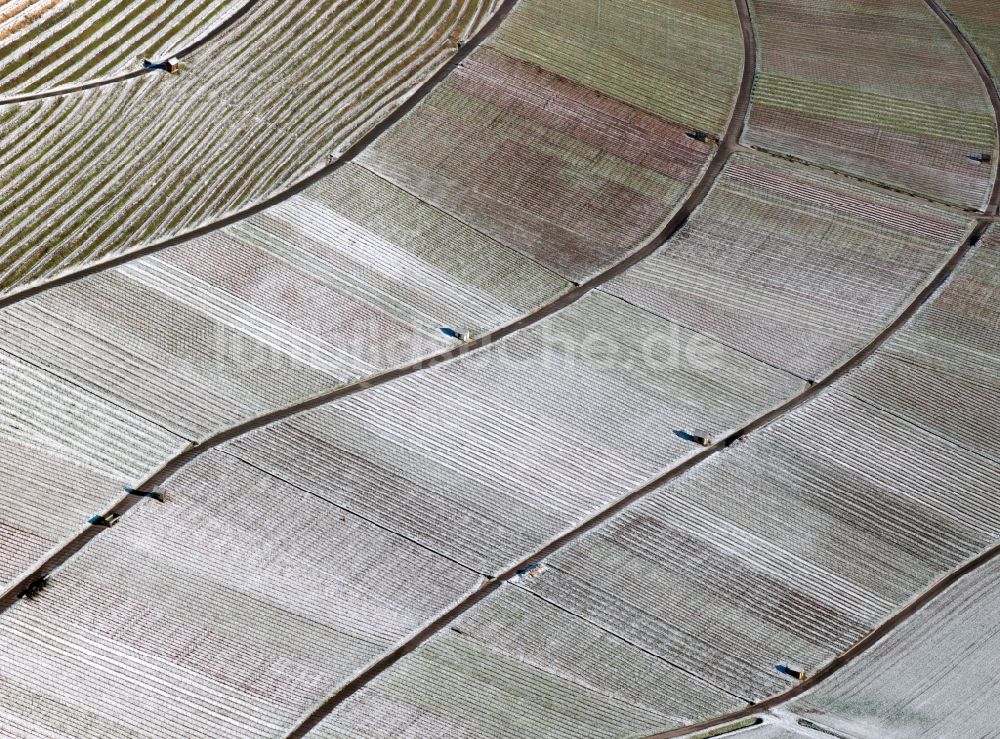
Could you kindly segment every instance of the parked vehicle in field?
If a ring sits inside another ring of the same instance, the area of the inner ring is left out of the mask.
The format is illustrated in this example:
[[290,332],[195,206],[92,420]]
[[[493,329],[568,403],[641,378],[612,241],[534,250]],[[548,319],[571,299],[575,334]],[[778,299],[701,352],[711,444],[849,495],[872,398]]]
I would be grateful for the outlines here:
[[807,675],[805,671],[796,667],[793,667],[783,663],[775,666],[778,672],[789,676],[797,680],[802,681],[807,680]]

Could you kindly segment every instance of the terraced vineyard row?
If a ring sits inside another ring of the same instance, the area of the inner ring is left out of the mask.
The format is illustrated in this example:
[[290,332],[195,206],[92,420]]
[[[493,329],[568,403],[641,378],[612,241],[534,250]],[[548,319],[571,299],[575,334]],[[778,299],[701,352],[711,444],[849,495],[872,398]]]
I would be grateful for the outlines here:
[[[565,700],[574,701],[572,714],[598,727],[597,734],[623,735],[655,719],[660,731],[720,714],[703,706],[725,702],[728,711],[791,687],[773,665],[791,660],[812,672],[861,638],[940,576],[993,543],[1000,534],[1000,514],[994,502],[1000,462],[941,435],[934,416],[920,414],[921,403],[882,410],[876,393],[863,400],[852,393],[871,369],[906,345],[924,348],[907,386],[912,397],[935,398],[940,376],[933,371],[942,361],[962,369],[964,347],[1000,347],[992,265],[997,249],[991,235],[967,261],[944,290],[881,353],[818,397],[658,490],[543,561],[543,568],[498,590],[341,703],[310,736],[391,736],[379,728],[403,725],[428,726],[439,733],[547,736],[552,730],[546,711]],[[605,662],[580,651],[568,659],[564,643],[537,625],[539,608],[580,619],[617,647],[613,662],[622,673],[639,672],[663,682],[631,696],[607,682]],[[990,399],[996,380],[970,381],[956,421],[975,417],[960,410]],[[678,687],[679,676],[649,671],[650,656],[698,680]],[[450,685],[447,702],[422,687],[431,680]],[[529,724],[521,719],[524,706],[538,707],[539,723]],[[620,702],[616,725],[608,725],[608,700]],[[929,331],[954,338],[955,344],[926,341]],[[650,706],[649,695],[670,696],[669,705]],[[961,236],[961,221],[952,224],[952,235]],[[452,654],[488,656],[458,660]]]
[[918,293],[927,277],[953,252],[973,223],[968,219],[919,202],[828,175],[816,169],[757,156],[738,155],[732,159],[706,201],[684,229],[653,255],[603,288],[636,305],[718,339],[745,352],[807,378],[819,378],[851,356]]
[[228,455],[211,452],[173,481],[171,504],[144,508],[140,523],[90,546],[58,589],[41,594],[29,609],[19,609],[0,625],[3,710],[32,727],[36,736],[57,730],[70,735],[107,737],[174,736],[241,739],[278,736],[326,690],[475,585],[477,575],[366,521],[261,472]]
[[[400,0],[391,4],[301,2],[294,5],[264,1],[224,36],[190,57],[180,76],[152,75],[72,95],[6,106],[0,109],[0,137],[5,153],[0,159],[0,226],[5,234],[0,270],[0,291],[7,291],[74,266],[190,230],[271,196],[324,164],[328,154],[340,151],[385,117],[424,79],[454,54],[456,46],[484,22],[492,4],[486,1]],[[28,140],[22,134],[29,128],[37,133]]]
[[755,0],[752,4],[763,56],[745,141],[749,143],[894,187],[965,207],[982,208],[987,198],[994,165],[973,163],[968,157],[986,154],[996,161],[996,132],[989,97],[963,49],[924,3],[905,0],[880,0],[873,2],[816,3],[811,0]]
[[876,358],[848,380],[847,387],[860,398],[990,458],[1000,460],[1000,384],[1000,233],[995,227],[953,278],[939,298],[928,306],[878,354]]
[[718,715],[742,706],[738,699],[707,687],[697,676],[685,672],[516,585],[504,585],[501,596],[491,600],[391,672],[309,735],[312,739],[391,738],[411,731],[423,736],[487,736],[502,739],[549,737],[564,739],[647,736],[687,715]]
[[141,68],[141,58],[159,58],[170,52],[180,50],[224,21],[244,3],[240,0],[212,0],[152,2],[137,0],[101,0],[82,2],[70,0],[9,0],[0,4],[0,67],[5,71],[0,86],[0,97],[31,92],[102,78],[124,70]]

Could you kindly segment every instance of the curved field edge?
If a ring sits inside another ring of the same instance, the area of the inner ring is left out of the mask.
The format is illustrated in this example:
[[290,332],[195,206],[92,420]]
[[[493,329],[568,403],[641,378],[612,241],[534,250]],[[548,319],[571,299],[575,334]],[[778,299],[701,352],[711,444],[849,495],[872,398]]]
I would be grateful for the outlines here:
[[1000,542],[962,564],[943,576],[922,593],[915,595],[911,601],[850,648],[806,679],[789,689],[743,709],[705,721],[652,735],[646,739],[695,739],[699,733],[722,728],[745,719],[753,718],[764,712],[779,708],[812,690],[889,638],[896,629],[909,621],[933,603],[946,596],[965,579],[1000,557]]

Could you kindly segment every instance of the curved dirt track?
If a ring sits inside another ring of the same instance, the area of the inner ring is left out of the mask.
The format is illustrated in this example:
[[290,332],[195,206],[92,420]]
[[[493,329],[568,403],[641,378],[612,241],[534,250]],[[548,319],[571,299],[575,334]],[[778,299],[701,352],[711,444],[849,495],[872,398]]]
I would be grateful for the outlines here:
[[[76,84],[57,87],[39,92],[0,97],[0,106],[9,105],[69,95],[140,77],[151,73],[162,72],[161,68],[153,66]],[[168,56],[183,59],[225,33],[251,11],[262,0],[249,0],[188,46],[176,51]]]
[[[1000,92],[995,81],[990,74],[979,52],[954,21],[941,6],[937,0],[924,0],[929,8],[933,11],[949,30],[965,51],[980,77],[987,91],[994,110],[996,136],[1000,146]],[[986,212],[987,217],[996,215],[1000,206],[1000,177],[997,168],[1000,163],[996,163],[994,171],[994,181]]]

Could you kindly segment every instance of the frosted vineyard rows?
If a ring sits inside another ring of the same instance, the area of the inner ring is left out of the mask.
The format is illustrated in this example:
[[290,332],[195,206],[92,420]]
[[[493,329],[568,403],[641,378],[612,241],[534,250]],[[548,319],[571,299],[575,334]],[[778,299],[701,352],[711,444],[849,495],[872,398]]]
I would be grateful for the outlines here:
[[[166,483],[170,504],[141,506],[60,575],[60,604],[46,601],[56,586],[0,619],[0,693],[27,720],[23,707],[45,703],[51,711],[34,711],[29,719],[46,728],[64,714],[124,733],[141,729],[156,736],[161,724],[216,736],[270,736],[363,666],[469,590],[483,573],[491,573],[684,456],[691,447],[667,430],[703,420],[715,428],[729,428],[802,387],[795,379],[732,352],[724,352],[716,368],[646,367],[627,335],[619,343],[625,359],[637,362],[628,374],[574,355],[586,333],[628,323],[649,335],[665,322],[597,294],[555,317],[486,350],[294,418],[209,453]],[[16,633],[54,633],[51,652]],[[110,681],[95,702],[92,680]],[[103,670],[88,670],[96,646]],[[118,616],[106,620],[102,614],[112,601]],[[142,618],[159,625],[151,638]],[[540,372],[537,357],[556,369]],[[512,391],[535,386],[530,397]],[[591,476],[581,489],[580,474]]]
[[[942,366],[963,379],[966,397],[954,396],[957,420],[983,424],[981,408],[998,394],[996,372],[979,383],[978,367],[988,369],[1000,360],[996,269],[998,239],[995,232],[974,251],[938,297],[867,363],[812,401],[676,480],[547,559],[542,573],[507,585],[336,709],[317,736],[391,736],[392,726],[424,726],[430,731],[487,731],[498,736],[549,736],[544,719],[536,733],[520,717],[547,712],[564,700],[576,700],[574,715],[592,717],[604,735],[625,735],[655,718],[659,724],[645,733],[706,719],[740,706],[740,699],[758,701],[791,685],[773,666],[793,660],[812,672],[852,644],[943,575],[1000,538],[1000,513],[994,505],[1000,458],[987,456],[940,425],[941,413],[917,403],[907,408],[871,389],[871,370],[907,351],[909,397],[937,398]],[[568,663],[559,636],[534,626],[539,608],[577,616],[617,649],[617,656],[594,661],[584,651]],[[881,687],[888,707],[918,694],[924,682],[899,682],[882,672]],[[652,682],[633,692],[607,681],[608,660],[624,674],[639,672]],[[646,665],[651,654],[674,666],[674,674],[651,673]],[[428,680],[446,680],[452,689],[446,700],[424,688]],[[948,724],[945,708],[937,707],[934,728],[945,733],[964,723]],[[851,679],[871,688],[876,680],[859,667]],[[964,361],[975,346],[982,355],[976,370]],[[448,655],[486,652],[490,658],[458,660]],[[959,691],[959,680],[944,680],[937,691]],[[608,713],[608,700],[631,704]],[[668,703],[653,706],[651,695]]]
[[130,0],[74,2],[67,0],[10,0],[0,4],[0,66],[5,71],[0,86],[0,98],[104,78],[119,72],[140,69],[141,58],[160,59],[191,44],[220,24],[243,4],[238,0],[199,0],[191,3],[179,0],[151,3]]
[[959,205],[982,208],[990,187],[993,164],[977,165],[966,156],[995,153],[995,125],[988,95],[963,49],[924,3],[895,0],[839,3],[835,6],[805,0],[753,0],[752,6],[762,52],[761,72],[755,85],[753,106],[745,139],[749,143],[890,186]]
[[861,739],[958,739],[969,736],[988,736],[1000,719],[1000,686],[996,672],[998,622],[997,595],[1000,591],[1000,565],[995,561],[959,583],[849,667],[789,707],[795,715],[820,726]]
[[770,723],[745,733],[746,739],[798,739],[816,736],[816,731],[859,739],[960,739],[973,735],[988,736],[1000,717],[1000,690],[995,669],[998,629],[997,594],[1000,590],[1000,565],[994,560],[961,580],[872,648],[813,690],[764,718]]
[[[579,726],[547,707],[568,704],[582,725],[615,732],[664,728],[717,714],[782,688],[772,663],[791,654],[813,668],[856,639],[937,574],[990,542],[998,525],[988,494],[998,466],[959,448],[944,448],[923,429],[875,409],[839,388],[743,443],[551,558],[542,575],[505,588],[345,704],[317,734],[413,724],[422,728],[525,733],[524,712],[536,716],[540,737],[555,726]],[[690,409],[691,398],[714,404],[721,389],[748,391],[770,376],[778,399],[795,390],[794,380],[733,353],[700,377],[712,386],[699,391],[689,368],[665,375],[641,365],[624,374],[638,357],[626,334],[611,369],[589,357],[561,358],[590,330],[630,324],[638,337],[652,334],[658,320],[599,294],[531,329],[475,355],[339,402],[233,442],[195,465],[168,483],[168,492],[190,512],[175,519],[154,503],[143,507],[101,544],[75,572],[93,579],[63,584],[61,598],[87,598],[92,582],[107,579],[111,563],[138,558],[116,547],[148,546],[214,552],[232,506],[206,512],[201,493],[289,485],[341,512],[320,517],[296,503],[285,508],[299,532],[356,516],[456,568],[460,576],[423,586],[421,603],[400,603],[398,613],[414,627],[441,610],[482,572],[492,572],[572,523],[572,519],[637,485],[685,447],[664,431],[711,417],[709,405]],[[281,528],[272,540],[258,531],[238,549],[266,546],[257,577],[296,582],[306,601],[287,594],[281,608],[310,615],[314,598],[331,588],[311,578],[353,579],[350,561],[335,558],[313,573],[314,551],[290,548]],[[228,645],[232,674],[210,672],[220,684],[201,684],[190,696],[204,722],[208,713],[237,700],[232,692],[247,646],[273,643],[252,611],[236,607],[240,643]],[[162,585],[139,601],[163,618],[215,602],[218,585],[189,586],[190,576],[172,576],[166,564],[140,576]],[[344,663],[323,666],[327,689],[378,655],[378,648],[342,646],[345,632],[357,635],[357,624],[329,607],[323,640]],[[196,659],[165,658],[184,641],[162,645],[155,661],[139,639],[115,634],[107,645],[115,660],[147,671],[156,664],[206,675]],[[555,635],[563,612],[582,615],[575,632],[599,644],[604,656],[595,662]],[[94,639],[82,623],[52,622],[39,607],[37,630],[64,629],[66,644]],[[609,665],[645,675],[647,688],[624,696]],[[268,696],[268,715],[291,716],[304,705]],[[407,631],[360,634],[364,643],[391,644]],[[20,690],[65,697],[18,672]],[[210,581],[241,582],[224,558]],[[682,668],[648,667],[651,652]],[[218,656],[222,641],[213,641],[202,659]],[[141,704],[125,723],[147,719]],[[394,572],[389,555],[379,550],[379,562]],[[444,692],[424,688],[433,681],[452,687]],[[715,410],[731,418],[741,405]],[[672,396],[676,417],[663,416]],[[311,625],[299,638],[319,638]],[[847,539],[858,542],[859,550],[844,550]],[[710,431],[737,423],[721,419]],[[544,373],[533,363],[546,356]]]
[[947,260],[972,225],[969,219],[802,165],[739,154],[732,159],[706,201],[687,226],[657,252],[604,288],[632,303],[717,338],[724,343],[806,378],[816,379],[843,363],[909,303],[931,275]]
[[0,159],[0,227],[5,235],[0,272],[0,291],[6,291],[66,269],[191,230],[267,198],[324,165],[328,154],[344,149],[390,113],[422,81],[443,64],[488,17],[490,2],[447,3],[442,0],[401,0],[387,6],[362,3],[260,3],[229,32],[190,57],[180,75],[152,74],[80,93],[0,107],[0,141],[6,153]]
[[487,48],[479,50],[429,98],[360,157],[359,162],[400,187],[558,273],[578,282],[616,263],[659,231],[693,184],[711,154],[710,148],[685,136],[685,129]]
[[[959,448],[941,446],[935,437],[835,391],[669,486],[546,561],[546,569],[535,578],[507,586],[344,703],[327,721],[332,736],[365,730],[367,736],[392,736],[392,727],[403,724],[500,736],[550,736],[545,720],[526,725],[524,714],[543,716],[569,694],[582,723],[597,713],[596,736],[648,733],[712,717],[790,687],[773,666],[794,659],[811,671],[851,645],[940,575],[995,541],[1000,531],[993,493],[1000,466]],[[534,628],[540,609],[577,616],[611,645],[614,657],[594,661],[586,651],[569,660],[561,634]],[[648,679],[631,695],[605,673],[608,662]],[[447,700],[426,687],[438,679],[450,685]],[[479,659],[447,658],[452,651],[490,655]],[[660,658],[660,673],[647,669],[651,654]],[[570,737],[575,727],[571,720],[563,725]],[[888,449],[878,439],[893,439]]]
[[[0,691],[7,724],[27,733],[231,737],[280,735],[341,684],[498,572],[695,452],[678,430],[718,437],[804,390],[804,376],[824,372],[871,337],[944,261],[967,230],[964,218],[795,166],[737,156],[682,240],[610,287],[612,293],[677,271],[699,250],[728,260],[733,232],[753,233],[761,253],[747,254],[740,287],[725,278],[682,284],[693,295],[674,306],[711,305],[701,325],[640,290],[635,306],[601,290],[532,327],[470,355],[261,429],[200,457],[168,480],[169,505],[146,502],[61,571],[50,589],[0,615]],[[446,345],[435,323],[448,310],[486,328],[528,312],[579,279],[613,264],[656,231],[686,192],[711,152],[682,135],[697,119],[711,129],[733,97],[707,67],[705,109],[694,114],[655,86],[613,91],[601,69],[636,48],[612,22],[590,59],[572,52],[544,66],[553,35],[528,31],[547,22],[593,29],[585,7],[545,14],[542,0],[521,4],[501,33],[362,157],[323,185],[223,232],[33,298],[0,315],[0,339],[14,390],[0,420],[13,440],[10,498],[38,475],[49,490],[2,522],[16,543],[3,554],[11,577],[68,533],[124,480],[136,480],[194,436]],[[998,462],[959,433],[942,446],[943,416],[915,406],[901,416],[865,372],[901,351],[918,358],[907,376],[918,396],[942,381],[939,325],[968,338],[967,359],[983,339],[996,347],[989,246],[983,245],[948,292],[921,313],[914,330],[832,390],[557,552],[536,576],[509,583],[341,706],[312,736],[390,735],[397,729],[523,737],[646,732],[716,715],[784,688],[772,665],[783,657],[820,665],[939,574],[992,541],[1000,522],[990,499]],[[792,304],[820,281],[829,289],[801,323],[778,331],[763,318],[781,307],[757,281],[772,273]],[[672,3],[685,32],[725,4]],[[968,384],[951,396],[972,413],[977,379],[972,361],[959,361]],[[831,344],[818,338],[839,311],[852,318]],[[279,380],[263,386],[246,359],[272,363]],[[84,449],[77,418],[99,429],[102,445]],[[109,308],[123,288],[141,324]],[[618,20],[635,5],[604,4]],[[864,304],[876,307],[879,320],[862,319]],[[261,185],[240,170],[237,187]],[[447,169],[446,152],[470,169]],[[681,76],[699,69],[664,62]],[[54,320],[60,329],[31,339]],[[377,350],[400,339],[399,353]],[[842,544],[857,540],[857,559]]]
[[[0,314],[0,348],[129,411],[130,415],[194,441],[241,422],[450,347],[440,327],[444,325],[480,336],[540,307],[568,288],[570,284],[531,262],[545,236],[603,209],[609,221],[592,225],[613,248],[587,264],[605,268],[652,236],[711,152],[683,135],[683,129],[498,54],[487,49],[454,75],[467,75],[477,82],[449,81],[420,105],[414,116],[381,139],[373,152],[291,199],[221,231],[22,301]],[[444,211],[429,203],[443,202],[431,173],[447,170],[405,138],[417,120],[441,114],[456,102],[476,113],[457,128],[443,128],[434,143],[444,151],[492,151],[506,157],[511,140],[550,153],[557,140],[566,154],[541,168],[536,160],[517,160],[520,172],[480,170],[494,202],[484,213]],[[612,207],[627,185],[650,204],[642,221]],[[544,183],[544,199],[525,198],[524,178],[534,175]],[[33,542],[37,526],[10,517],[5,523]],[[415,174],[405,182],[420,198],[388,182],[402,172]],[[7,397],[8,414],[24,414],[18,395]],[[76,528],[65,518],[55,539],[66,537]],[[104,487],[88,504],[97,508],[110,492]],[[135,481],[135,470],[121,470],[121,482]],[[17,562],[38,556],[34,544]],[[585,243],[606,248],[590,235]],[[506,246],[482,234],[496,234]]]
[[[0,582],[6,582],[54,544],[74,532],[116,492],[113,480],[134,484],[175,451],[161,445],[157,454],[138,456],[125,444],[111,460],[100,455],[102,445],[85,442],[97,422],[87,405],[121,409],[101,435],[128,436],[147,428],[176,435],[175,445],[201,439],[245,420],[302,401],[347,383],[444,350],[454,343],[441,333],[440,326],[455,324],[478,335],[510,322],[566,289],[567,283],[352,164],[303,194],[231,228],[44,293],[0,311],[0,351],[36,378],[29,391],[6,385],[1,416],[7,428],[38,427],[54,457],[109,478],[99,486],[83,486],[86,500],[66,511],[60,495],[32,497],[30,516],[23,511],[23,483],[36,464],[19,452],[7,460],[16,477],[0,491],[1,523],[10,534],[4,547],[14,564],[4,567]],[[77,413],[78,444],[70,455],[60,440],[60,415]]]

